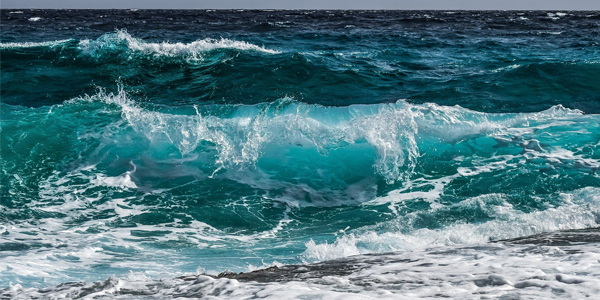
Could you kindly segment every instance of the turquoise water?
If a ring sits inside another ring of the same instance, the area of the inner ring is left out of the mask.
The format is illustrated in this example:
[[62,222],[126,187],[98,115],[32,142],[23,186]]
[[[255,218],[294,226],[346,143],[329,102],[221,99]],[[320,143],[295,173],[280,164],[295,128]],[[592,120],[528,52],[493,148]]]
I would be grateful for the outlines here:
[[597,12],[334,12],[280,11],[276,12],[98,11],[2,11],[2,54],[0,253],[0,283],[39,287],[70,281],[90,281],[139,272],[157,278],[200,272],[245,271],[272,265],[306,263],[358,254],[421,249],[432,246],[471,244],[558,230],[597,227],[600,211],[596,198],[600,190],[600,104],[599,17]]

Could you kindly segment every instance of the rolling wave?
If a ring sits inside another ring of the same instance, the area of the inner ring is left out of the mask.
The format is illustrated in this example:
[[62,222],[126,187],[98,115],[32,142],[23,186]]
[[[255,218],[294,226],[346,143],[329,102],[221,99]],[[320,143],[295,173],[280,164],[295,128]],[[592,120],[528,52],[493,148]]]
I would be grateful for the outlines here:
[[188,43],[171,43],[167,42],[157,43],[147,42],[133,37],[124,30],[119,30],[114,33],[106,34],[95,40],[83,40],[79,42],[79,48],[83,54],[94,56],[99,56],[106,50],[121,47],[133,52],[140,52],[148,54],[166,56],[179,56],[197,59],[200,58],[202,53],[219,49],[233,49],[243,51],[254,51],[272,54],[277,54],[281,52],[252,44],[244,41],[235,41],[222,38],[219,40],[209,38]]
[[[596,147],[592,142],[598,133],[596,129],[597,115],[586,115],[579,111],[557,106],[538,113],[492,114],[433,104],[414,105],[401,100],[393,104],[355,105],[343,107],[329,107],[301,103],[287,97],[270,104],[246,105],[213,105],[158,109],[136,103],[123,91],[116,94],[101,92],[95,95],[77,98],[51,108],[41,108],[37,117],[41,123],[52,117],[61,123],[72,122],[87,129],[66,141],[76,148],[100,147],[85,156],[89,161],[115,155],[121,160],[131,157],[133,165],[138,163],[129,150],[119,147],[119,143],[131,144],[138,153],[145,153],[154,160],[179,160],[184,164],[199,167],[204,177],[224,173],[233,178],[240,171],[253,173],[252,185],[260,186],[259,182],[283,181],[292,184],[305,183],[309,189],[338,186],[342,188],[366,180],[383,180],[387,185],[420,188],[429,184],[418,181],[431,175],[443,165],[450,181],[463,177],[475,176],[498,169],[514,169],[518,160],[525,159],[527,165],[546,172],[566,172],[570,169],[583,169],[594,174],[600,165],[585,147]],[[15,122],[23,112],[17,109],[7,114],[5,134],[11,136],[22,131]],[[105,125],[99,127],[76,119],[78,114],[91,109],[92,118]],[[46,136],[46,148],[56,144],[49,138],[60,132],[34,127],[40,136]],[[143,181],[143,168],[132,172],[135,179]],[[293,169],[305,172],[302,176],[295,172],[286,174]],[[104,109],[109,109],[106,116],[102,116]],[[337,169],[340,162],[345,168]]]
[[[140,52],[155,55],[192,57],[196,58],[204,52],[220,49],[234,49],[242,51],[256,51],[271,54],[277,54],[282,52],[242,41],[236,41],[223,38],[219,39],[214,39],[208,38],[188,43],[175,43],[163,42],[159,43],[147,42],[132,36],[125,30],[117,30],[116,32],[105,34],[94,40],[85,39],[78,42],[78,48],[84,55],[99,56],[104,51],[108,51],[118,49],[125,51]],[[0,48],[5,49],[32,48],[37,47],[47,47],[52,48],[64,45],[73,40],[68,39],[64,40],[41,42],[26,42],[0,43]]]

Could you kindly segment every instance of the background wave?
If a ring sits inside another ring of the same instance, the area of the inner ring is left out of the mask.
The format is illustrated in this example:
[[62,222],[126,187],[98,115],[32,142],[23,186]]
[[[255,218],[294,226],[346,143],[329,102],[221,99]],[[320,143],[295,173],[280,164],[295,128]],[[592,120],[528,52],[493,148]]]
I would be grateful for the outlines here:
[[[485,112],[541,111],[557,104],[591,113],[599,113],[598,99],[599,45],[591,36],[597,35],[596,12],[570,13],[554,20],[545,13],[528,13],[528,20],[521,20],[520,12],[497,13],[489,23],[484,23],[485,15],[478,12],[453,14],[421,12],[414,14],[391,12],[389,17],[406,19],[406,23],[391,23],[394,27],[373,28],[372,12],[356,13],[338,12],[326,17],[340,22],[311,24],[312,18],[323,18],[322,13],[292,12],[287,16],[273,15],[271,23],[292,22],[296,28],[278,27],[255,31],[252,24],[242,25],[233,11],[229,22],[241,27],[235,30],[221,31],[225,25],[215,20],[215,27],[209,27],[212,12],[201,12],[190,20],[184,11],[178,17],[188,21],[193,36],[188,32],[177,31],[178,25],[165,25],[163,31],[145,32],[143,24],[125,22],[117,27],[128,29],[113,31],[116,25],[104,19],[113,12],[99,11],[91,17],[109,28],[101,33],[93,28],[75,35],[62,36],[60,27],[54,31],[61,40],[17,42],[11,30],[3,37],[1,51],[7,75],[3,76],[2,98],[5,103],[33,106],[57,104],[85,93],[94,94],[96,86],[111,87],[117,81],[124,84],[129,92],[147,101],[168,105],[213,104],[254,104],[289,97],[311,104],[334,105],[388,103],[403,99],[416,103],[432,102],[445,105],[456,105]],[[25,27],[20,21],[27,14],[3,14],[17,33]],[[255,19],[268,17],[267,12],[252,12]],[[57,15],[49,26],[58,26],[62,17]],[[340,28],[330,28],[330,24],[347,24]],[[209,23],[196,24],[197,17]],[[46,93],[34,93],[38,87]],[[35,69],[28,67],[35,60]],[[445,19],[439,25],[436,19]],[[295,21],[288,20],[293,14]]]

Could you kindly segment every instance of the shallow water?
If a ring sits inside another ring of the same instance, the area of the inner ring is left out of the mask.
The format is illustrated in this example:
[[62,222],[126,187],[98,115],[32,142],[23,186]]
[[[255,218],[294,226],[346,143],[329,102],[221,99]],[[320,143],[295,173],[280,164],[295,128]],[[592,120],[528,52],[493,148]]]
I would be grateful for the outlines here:
[[222,273],[217,276],[191,275],[174,278],[152,279],[140,274],[131,274],[123,278],[112,277],[106,280],[88,283],[68,283],[46,289],[25,289],[16,286],[3,291],[3,296],[38,298],[83,297],[104,299],[172,298],[242,299],[257,298],[275,299],[288,298],[368,299],[429,298],[495,299],[543,298],[548,299],[580,299],[593,297],[599,293],[600,274],[597,267],[600,256],[597,250],[600,232],[596,229],[564,231],[504,241],[499,243],[464,246],[446,246],[402,252],[361,255],[313,264],[274,266],[267,269],[244,273]]

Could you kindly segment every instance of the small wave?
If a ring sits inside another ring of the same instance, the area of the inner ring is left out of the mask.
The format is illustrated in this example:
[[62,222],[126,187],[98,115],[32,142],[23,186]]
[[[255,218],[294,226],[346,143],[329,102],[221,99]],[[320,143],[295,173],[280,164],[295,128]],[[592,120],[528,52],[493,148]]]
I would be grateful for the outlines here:
[[256,51],[271,54],[278,54],[278,51],[259,46],[243,41],[236,41],[223,38],[219,39],[214,39],[208,38],[188,43],[178,43],[160,42],[162,43],[147,42],[132,36],[125,30],[119,30],[114,33],[106,34],[95,40],[82,40],[79,45],[80,50],[86,54],[93,55],[105,49],[110,49],[122,45],[132,51],[163,56],[182,56],[197,59],[201,58],[201,53],[219,49],[235,49],[245,51]]
[[560,12],[554,13],[548,12],[547,15],[550,19],[557,20],[561,19],[561,17],[564,17],[568,15],[567,13]]
[[29,18],[28,21],[35,22],[42,20],[42,18],[40,17],[31,17],[33,18]]
[[36,42],[6,43],[0,43],[0,48],[4,49],[17,48],[24,48],[45,47],[54,47],[61,46],[73,40],[71,39],[67,39],[63,40],[52,41],[40,42]]
[[[464,210],[470,207],[477,207],[483,209],[495,219],[479,224],[472,224],[460,223],[449,225],[439,230],[423,229],[418,229],[408,233],[389,231],[382,233],[366,229],[361,233],[350,233],[337,238],[334,243],[317,244],[312,240],[306,244],[307,249],[302,255],[309,261],[319,261],[335,259],[352,255],[371,253],[380,253],[404,250],[424,249],[429,247],[468,244],[486,243],[491,240],[508,239],[561,230],[592,228],[597,226],[597,217],[600,213],[600,189],[590,187],[569,193],[563,193],[559,196],[565,204],[559,207],[529,213],[525,213],[516,209],[506,201],[505,196],[501,194],[484,195],[466,200],[454,206]],[[394,227],[393,223],[402,223],[406,226],[414,215],[408,215],[400,218],[390,223],[390,227]],[[453,207],[441,207],[432,211],[441,210],[451,210]]]

